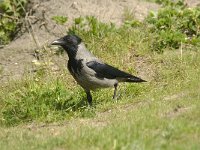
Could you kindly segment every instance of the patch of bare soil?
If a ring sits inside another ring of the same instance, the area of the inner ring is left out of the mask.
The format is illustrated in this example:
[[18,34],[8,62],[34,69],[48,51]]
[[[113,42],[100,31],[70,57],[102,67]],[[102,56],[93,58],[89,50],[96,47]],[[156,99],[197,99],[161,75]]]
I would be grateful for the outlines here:
[[[51,42],[55,38],[66,34],[66,30],[71,24],[74,18],[82,16],[94,16],[100,20],[104,22],[112,22],[118,25],[122,24],[124,11],[126,9],[130,10],[137,19],[142,20],[147,14],[150,9],[155,11],[159,8],[158,4],[146,2],[142,0],[79,0],[32,0],[30,6],[30,10],[28,19],[30,24],[31,24],[32,32],[26,32],[24,33],[8,45],[0,49],[0,81],[6,81],[9,79],[20,79],[24,73],[32,69],[32,61],[36,59],[33,54],[35,49],[39,49]],[[54,16],[67,16],[68,20],[67,25],[63,26],[56,25],[54,21],[53,22],[51,18]],[[197,4],[199,0],[188,0],[188,3],[192,6]]]

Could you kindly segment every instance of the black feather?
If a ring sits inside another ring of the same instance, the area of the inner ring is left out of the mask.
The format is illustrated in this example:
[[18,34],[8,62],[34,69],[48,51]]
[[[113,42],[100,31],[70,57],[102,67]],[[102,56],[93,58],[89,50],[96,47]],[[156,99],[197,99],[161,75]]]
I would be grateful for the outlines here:
[[93,69],[96,73],[96,77],[101,78],[113,79],[120,78],[124,80],[126,82],[145,82],[145,80],[143,80],[128,73],[118,70],[118,69],[111,66],[107,64],[103,64],[96,61],[89,61],[91,62],[87,62],[86,64],[89,68]]
[[83,68],[83,64],[82,63],[83,59],[75,60],[77,59],[69,59],[68,64],[68,68],[70,72],[74,77],[76,73],[78,76],[79,74],[80,73],[82,68]]

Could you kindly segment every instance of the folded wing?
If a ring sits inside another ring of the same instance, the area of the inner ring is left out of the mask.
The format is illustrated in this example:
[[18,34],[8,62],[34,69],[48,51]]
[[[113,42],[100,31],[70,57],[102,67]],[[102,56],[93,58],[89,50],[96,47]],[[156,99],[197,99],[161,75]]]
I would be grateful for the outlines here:
[[87,62],[86,64],[89,68],[93,69],[96,73],[96,77],[100,78],[115,79],[116,79],[127,82],[146,82],[146,81],[142,79],[125,72],[122,71],[107,64],[102,63],[95,61],[89,61],[91,62]]

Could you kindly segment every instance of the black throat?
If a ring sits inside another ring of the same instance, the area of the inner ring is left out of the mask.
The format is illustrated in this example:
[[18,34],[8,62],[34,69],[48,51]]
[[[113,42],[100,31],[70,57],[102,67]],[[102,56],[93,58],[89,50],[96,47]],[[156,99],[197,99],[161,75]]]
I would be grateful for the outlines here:
[[76,55],[78,50],[78,46],[76,45],[72,45],[74,46],[62,46],[65,51],[67,52],[69,59],[71,59],[75,58]]
[[83,68],[83,64],[82,63],[83,59],[76,60],[75,58],[69,58],[68,65],[68,69],[72,75],[76,78],[76,75],[80,75],[81,69]]

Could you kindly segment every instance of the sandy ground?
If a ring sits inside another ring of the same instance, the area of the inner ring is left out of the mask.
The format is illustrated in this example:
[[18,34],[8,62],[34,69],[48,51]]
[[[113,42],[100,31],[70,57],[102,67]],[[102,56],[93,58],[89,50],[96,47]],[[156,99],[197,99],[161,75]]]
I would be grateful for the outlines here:
[[[94,16],[100,20],[104,22],[112,22],[118,25],[122,24],[124,16],[124,10],[127,9],[132,12],[135,17],[140,20],[144,19],[147,14],[150,10],[157,11],[160,6],[154,3],[145,2],[144,0],[80,0],[32,0],[30,6],[31,12],[29,20],[32,25],[34,36],[36,40],[35,43],[30,33],[26,32],[13,41],[8,45],[0,49],[0,81],[6,81],[11,78],[12,79],[20,79],[24,72],[32,69],[31,65],[33,60],[35,60],[34,54],[34,50],[39,48],[50,43],[54,39],[65,34],[67,29],[71,24],[73,19],[77,17],[84,16]],[[63,26],[56,25],[54,21],[53,22],[51,18],[54,16],[68,16],[68,22]],[[200,0],[187,0],[190,6],[194,6],[200,3]]]

